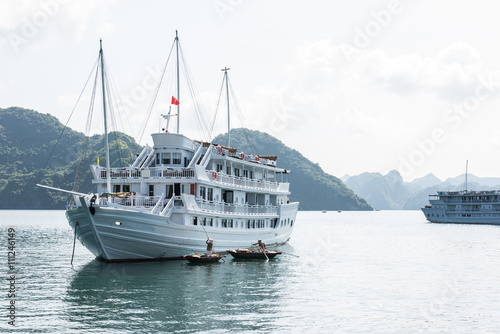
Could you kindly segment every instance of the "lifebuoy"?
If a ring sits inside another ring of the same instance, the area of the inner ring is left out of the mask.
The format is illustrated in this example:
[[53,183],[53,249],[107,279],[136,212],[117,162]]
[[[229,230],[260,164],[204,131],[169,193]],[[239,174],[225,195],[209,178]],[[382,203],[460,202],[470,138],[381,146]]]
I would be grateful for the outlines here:
[[212,172],[212,177],[214,181],[217,179],[217,172],[215,171]]
[[218,146],[218,154],[221,155],[222,155],[222,153],[223,151],[221,146]]
[[259,160],[259,158],[258,154],[255,158],[255,159],[258,163]]
[[241,159],[244,160],[245,156],[244,152],[241,152]]

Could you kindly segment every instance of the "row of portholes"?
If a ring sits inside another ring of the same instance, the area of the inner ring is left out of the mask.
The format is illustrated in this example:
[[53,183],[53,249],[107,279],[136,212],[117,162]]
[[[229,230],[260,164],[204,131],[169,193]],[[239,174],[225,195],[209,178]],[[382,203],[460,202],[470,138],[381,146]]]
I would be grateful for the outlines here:
[[198,225],[214,227],[231,228],[241,229],[245,228],[250,229],[270,228],[274,228],[288,226],[293,226],[294,221],[289,218],[287,219],[281,220],[280,224],[278,224],[278,219],[272,219],[271,222],[267,221],[263,219],[240,221],[231,219],[217,219],[204,217],[200,218],[201,217],[193,216],[192,219],[192,225]]

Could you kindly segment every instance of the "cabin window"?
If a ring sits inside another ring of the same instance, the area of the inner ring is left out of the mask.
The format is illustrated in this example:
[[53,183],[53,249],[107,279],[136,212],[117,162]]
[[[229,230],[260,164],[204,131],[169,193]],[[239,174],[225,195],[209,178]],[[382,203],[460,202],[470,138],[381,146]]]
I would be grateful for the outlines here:
[[205,226],[206,226],[206,223],[207,219],[205,216],[202,220],[202,225]]
[[193,217],[193,225],[197,225],[198,223],[198,217],[194,216],[196,217]]
[[160,163],[160,153],[157,153],[156,156],[156,164],[159,165]]
[[243,176],[247,178],[248,178],[249,175],[249,171],[247,170],[243,170]]
[[154,185],[149,185],[149,195],[150,197],[154,196]]
[[173,153],[173,164],[176,165],[180,165],[181,163],[181,153]]
[[207,197],[208,201],[213,201],[213,188],[208,188],[208,193]]
[[213,226],[213,218],[209,218],[208,223],[209,226]]
[[255,178],[253,176],[253,171],[248,171],[250,172],[249,176],[250,174],[249,178],[251,179]]
[[123,185],[122,187],[122,191],[125,192],[130,192],[130,185]]
[[226,173],[227,175],[231,175],[231,167],[230,166],[226,166]]
[[113,192],[117,193],[120,192],[121,192],[121,185],[113,185]]
[[239,168],[235,168],[234,172],[236,177],[237,175],[239,178],[240,174],[240,169]]
[[171,153],[161,153],[161,164],[170,164],[171,162]]
[[200,197],[205,200],[206,198],[206,187],[202,186],[200,186]]
[[221,164],[217,164],[216,166],[216,170],[217,172],[221,172],[223,169],[223,165]]

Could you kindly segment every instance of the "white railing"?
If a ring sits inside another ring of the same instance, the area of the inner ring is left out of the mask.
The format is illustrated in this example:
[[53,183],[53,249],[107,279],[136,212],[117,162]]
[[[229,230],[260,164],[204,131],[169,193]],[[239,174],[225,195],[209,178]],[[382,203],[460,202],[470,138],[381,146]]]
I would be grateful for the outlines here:
[[262,180],[250,179],[245,177],[241,177],[223,174],[218,172],[214,180],[214,175],[213,171],[207,171],[208,177],[214,181],[237,186],[255,188],[275,191],[280,187],[278,182]]
[[109,202],[121,205],[135,207],[143,207],[147,208],[154,207],[158,202],[161,196],[142,196],[132,195],[125,197],[118,198],[120,197],[110,197],[112,198],[101,197],[99,200],[99,205],[107,205],[109,199]]
[[[126,168],[112,168],[110,174],[111,178],[156,178],[195,178],[195,173],[193,168],[180,168],[158,167],[154,167],[150,168],[142,169],[128,167]],[[103,167],[98,166],[96,169],[96,175],[98,179],[106,179],[107,169]]]
[[230,204],[222,202],[213,202],[202,200],[196,200],[198,205],[201,210],[208,211],[239,214],[253,214],[257,215],[266,214],[278,214],[278,206],[250,205],[244,205]]

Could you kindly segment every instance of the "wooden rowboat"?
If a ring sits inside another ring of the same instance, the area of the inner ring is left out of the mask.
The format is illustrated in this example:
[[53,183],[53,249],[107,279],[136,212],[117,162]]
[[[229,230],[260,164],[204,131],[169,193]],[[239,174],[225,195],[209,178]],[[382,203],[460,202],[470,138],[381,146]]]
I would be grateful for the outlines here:
[[224,256],[218,253],[213,253],[209,254],[207,253],[203,254],[197,253],[186,255],[182,257],[187,260],[191,263],[204,263],[217,262],[224,257]]
[[227,252],[237,259],[269,259],[273,258],[279,254],[283,254],[279,251],[275,250],[265,250],[265,252],[260,250],[250,249],[230,249],[232,250],[227,250]]

